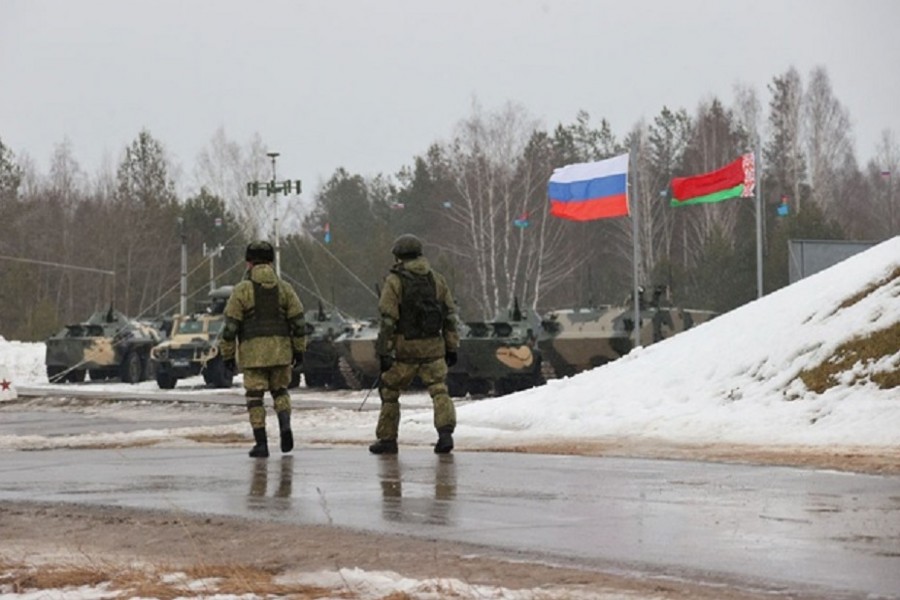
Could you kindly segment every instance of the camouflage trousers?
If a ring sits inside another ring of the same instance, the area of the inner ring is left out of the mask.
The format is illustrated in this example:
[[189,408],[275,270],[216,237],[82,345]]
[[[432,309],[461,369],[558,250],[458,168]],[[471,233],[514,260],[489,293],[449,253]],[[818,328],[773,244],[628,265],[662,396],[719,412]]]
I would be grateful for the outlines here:
[[273,398],[276,413],[291,410],[290,398],[287,388],[291,381],[292,369],[290,364],[270,367],[255,367],[243,369],[243,382],[251,427],[256,429],[265,427],[266,415],[263,399],[266,392],[270,392]]
[[390,369],[381,374],[381,386],[379,390],[381,398],[381,408],[376,429],[376,438],[382,440],[397,440],[400,417],[400,406],[399,399],[402,391],[406,390],[412,381],[417,375],[428,390],[433,402],[434,424],[436,429],[448,427],[452,431],[456,424],[455,408],[450,396],[445,382],[448,370],[445,362],[443,358],[428,362],[420,363],[395,362]]

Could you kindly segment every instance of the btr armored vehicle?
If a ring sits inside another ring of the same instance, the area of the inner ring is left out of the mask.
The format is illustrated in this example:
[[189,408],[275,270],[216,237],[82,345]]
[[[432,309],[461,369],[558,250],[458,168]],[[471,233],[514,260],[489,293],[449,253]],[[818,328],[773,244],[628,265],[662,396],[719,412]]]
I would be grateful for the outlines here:
[[[541,322],[542,333],[538,342],[543,358],[543,374],[546,379],[568,376],[608,363],[625,355],[634,347],[634,303],[626,303],[622,305],[604,305],[588,308],[557,310],[546,313]],[[689,309],[660,305],[661,291],[657,290],[652,301],[640,303],[640,345],[645,346],[662,340],[713,318],[717,314],[712,311]]]
[[380,361],[376,351],[376,342],[379,330],[379,323],[377,319],[354,323],[334,342],[338,355],[338,370],[333,380],[334,386],[339,388],[358,389],[370,388],[374,385],[380,374]]
[[228,388],[232,385],[234,373],[227,369],[218,351],[217,343],[225,322],[223,311],[234,286],[224,286],[210,292],[208,306],[204,311],[186,315],[177,315],[172,319],[171,332],[168,339],[152,348],[149,356],[155,365],[156,380],[160,389],[171,389],[175,387],[178,380],[202,374],[207,386],[218,388]]
[[335,342],[341,335],[353,331],[354,322],[346,318],[336,310],[325,311],[320,302],[317,312],[312,315],[307,315],[307,349],[304,355],[302,370],[306,387],[327,387],[331,388],[344,387],[344,383],[340,373],[339,362],[339,353]]
[[117,378],[126,383],[136,383],[152,377],[153,367],[149,359],[151,348],[162,340],[161,332],[150,324],[129,318],[111,308],[109,310],[96,312],[85,322],[67,325],[63,329],[46,340],[45,364],[48,378],[51,383],[64,382],[82,382],[89,373],[91,381],[100,381]]
[[493,395],[500,396],[543,384],[541,353],[537,346],[539,329],[525,318],[517,304],[508,315],[489,322],[468,322],[460,326],[460,345],[457,364],[450,368],[447,379],[450,396],[462,397],[469,393],[475,396]]

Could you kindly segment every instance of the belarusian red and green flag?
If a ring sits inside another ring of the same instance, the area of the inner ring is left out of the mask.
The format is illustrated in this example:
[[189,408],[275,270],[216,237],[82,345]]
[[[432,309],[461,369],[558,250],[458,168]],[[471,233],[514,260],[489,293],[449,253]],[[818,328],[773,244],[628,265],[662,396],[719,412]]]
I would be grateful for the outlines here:
[[705,203],[714,203],[733,198],[753,196],[755,183],[755,162],[753,153],[747,153],[719,170],[690,177],[673,178],[671,186],[672,190],[671,206],[678,206]]

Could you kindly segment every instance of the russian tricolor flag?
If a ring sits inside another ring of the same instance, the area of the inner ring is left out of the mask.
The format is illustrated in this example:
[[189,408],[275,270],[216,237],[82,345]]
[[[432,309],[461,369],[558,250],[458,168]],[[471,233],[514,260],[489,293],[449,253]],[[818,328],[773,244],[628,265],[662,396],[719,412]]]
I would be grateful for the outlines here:
[[548,192],[551,203],[551,214],[557,217],[578,221],[584,221],[625,216],[630,215],[627,192],[628,153],[608,159],[595,162],[574,164],[555,169],[549,181]]

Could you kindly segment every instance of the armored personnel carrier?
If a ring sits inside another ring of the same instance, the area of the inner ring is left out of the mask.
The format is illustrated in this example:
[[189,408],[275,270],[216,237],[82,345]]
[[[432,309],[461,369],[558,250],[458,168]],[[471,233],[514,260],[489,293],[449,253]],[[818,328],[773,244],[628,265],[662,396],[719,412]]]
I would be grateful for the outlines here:
[[[604,305],[588,308],[557,310],[549,312],[542,318],[541,325],[542,333],[538,342],[543,358],[543,374],[546,379],[568,376],[611,362],[630,352],[634,346],[634,306],[631,302],[620,305]],[[717,314],[711,311],[688,309],[660,305],[661,291],[656,289],[652,300],[646,303],[641,298],[640,319],[640,344],[646,346],[662,340],[713,318]]]
[[352,332],[354,327],[354,322],[340,314],[337,310],[325,311],[321,302],[316,313],[307,317],[307,349],[304,355],[302,370],[306,387],[327,387],[332,388],[345,386],[339,367],[339,355],[336,340],[345,333]]
[[350,389],[364,389],[372,387],[380,374],[380,361],[376,351],[376,342],[379,330],[379,324],[377,319],[352,323],[334,342],[338,356],[338,369],[333,378],[334,387]]
[[541,352],[537,346],[538,328],[524,317],[516,302],[515,308],[509,314],[490,322],[466,322],[460,326],[460,339],[459,360],[449,371],[447,380],[450,396],[462,397],[469,393],[475,396],[493,395],[500,396],[544,384]]
[[212,291],[209,295],[208,305],[205,310],[186,315],[176,315],[172,321],[170,336],[167,340],[153,347],[149,355],[154,364],[157,384],[162,389],[171,389],[175,387],[178,380],[202,374],[207,386],[218,388],[228,388],[232,386],[234,373],[227,369],[218,351],[217,343],[225,324],[224,311],[225,306],[234,286],[223,286]]
[[91,381],[100,381],[117,378],[126,383],[136,383],[152,377],[153,367],[149,358],[151,348],[162,340],[162,335],[158,329],[148,323],[132,319],[111,308],[106,311],[94,312],[87,321],[68,325],[46,340],[45,364],[48,378],[51,383],[64,382],[83,382],[89,373]]

